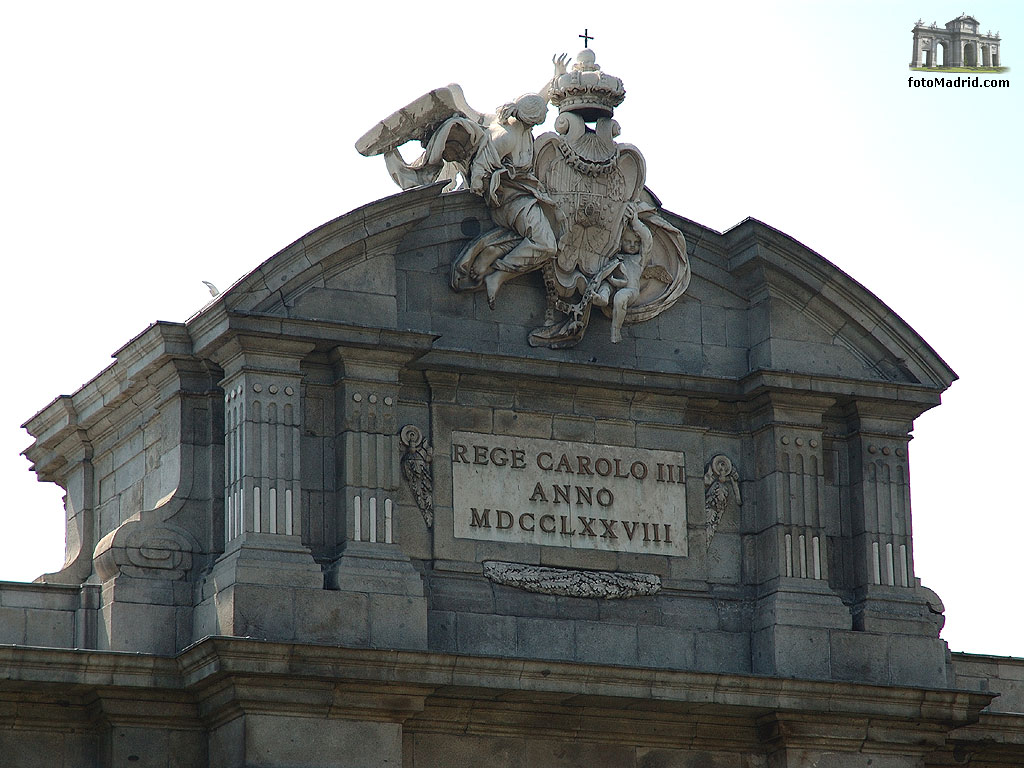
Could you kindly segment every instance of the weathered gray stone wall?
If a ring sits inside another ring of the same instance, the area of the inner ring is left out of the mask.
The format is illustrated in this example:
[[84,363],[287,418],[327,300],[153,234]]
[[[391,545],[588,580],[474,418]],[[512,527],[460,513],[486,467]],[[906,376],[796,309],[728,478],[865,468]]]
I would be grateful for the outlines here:
[[304,367],[305,387],[302,402],[304,432],[301,441],[303,543],[309,547],[317,559],[326,562],[337,556],[339,532],[337,484],[338,466],[338,446],[334,428],[335,422],[336,376],[332,366],[326,361],[308,362]]
[[1011,657],[998,657],[961,653],[955,653],[951,655],[953,675],[953,687],[964,689],[999,694],[987,710],[994,713],[1024,713],[1024,659]]
[[771,764],[767,756],[692,749],[677,749],[619,744],[568,744],[555,738],[503,737],[470,735],[455,739],[449,736],[432,734],[414,734],[405,737],[403,768],[438,767],[448,765],[487,765],[496,768],[510,768],[523,765],[555,765],[561,768],[616,768],[620,766],[635,766],[639,768],[768,768]]
[[[835,268],[823,269],[820,257],[779,232],[758,223],[744,222],[723,235],[670,213],[664,215],[686,235],[693,277],[685,294],[672,309],[647,322],[630,326],[621,343],[608,344],[608,320],[596,311],[582,343],[568,350],[535,349],[527,344],[528,332],[543,322],[544,294],[539,272],[503,286],[496,308],[491,311],[483,294],[457,294],[447,284],[453,260],[474,236],[493,227],[485,203],[469,193],[443,195],[429,217],[406,236],[394,255],[397,327],[440,335],[434,348],[499,353],[519,358],[565,362],[733,379],[759,369],[906,382],[923,380],[915,360],[905,364],[893,353],[891,331],[879,325],[867,307],[860,307],[852,318],[844,295],[862,288]],[[345,315],[388,319],[389,313],[379,314],[370,292],[349,303]],[[803,271],[797,280],[783,265],[795,256]],[[882,320],[896,317],[885,307]],[[923,355],[927,346],[918,339]]]
[[433,572],[428,581],[431,611],[428,615],[431,649],[444,652],[562,660],[621,665],[731,672],[750,672],[749,609],[742,601],[706,594],[667,594],[623,600],[597,600],[533,594],[490,583],[477,576]]
[[96,647],[96,611],[99,606],[99,587],[92,585],[78,587],[8,582],[0,582],[0,644],[8,644],[59,648]]

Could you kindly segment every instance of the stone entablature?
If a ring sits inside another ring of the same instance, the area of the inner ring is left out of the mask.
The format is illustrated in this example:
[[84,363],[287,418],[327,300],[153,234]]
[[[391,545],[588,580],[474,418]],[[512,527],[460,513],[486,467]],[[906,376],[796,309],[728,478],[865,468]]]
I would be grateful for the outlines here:
[[[913,29],[914,45],[910,67],[1001,67],[1000,54],[1000,34],[982,34],[978,32],[978,22],[973,16],[961,15],[940,27],[933,21],[929,26],[918,20]],[[942,63],[938,62],[941,47]]]

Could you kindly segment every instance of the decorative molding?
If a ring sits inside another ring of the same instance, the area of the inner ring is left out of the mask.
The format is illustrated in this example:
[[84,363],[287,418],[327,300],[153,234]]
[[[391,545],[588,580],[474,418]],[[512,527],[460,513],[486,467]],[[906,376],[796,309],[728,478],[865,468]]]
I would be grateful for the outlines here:
[[743,505],[738,482],[740,478],[730,459],[726,455],[718,454],[707,465],[704,477],[705,491],[706,543],[709,548],[724,513],[730,504],[730,499],[734,500],[737,507]]
[[643,573],[616,573],[538,566],[498,561],[487,561],[483,563],[483,574],[493,582],[531,592],[550,595],[589,598],[616,599],[652,595],[661,590],[661,579],[658,575]]
[[138,578],[164,579],[170,581],[184,580],[193,566],[193,553],[198,551],[198,544],[186,530],[174,524],[155,520],[154,515],[164,504],[173,503],[173,497],[168,497],[151,510],[138,513],[101,539],[94,553],[94,562],[97,573],[104,582],[120,574]]
[[417,426],[407,425],[400,431],[400,440],[404,448],[401,464],[403,475],[409,484],[427,527],[432,527],[433,519],[433,500],[432,493],[433,487],[432,468],[433,448],[426,442],[426,438]]

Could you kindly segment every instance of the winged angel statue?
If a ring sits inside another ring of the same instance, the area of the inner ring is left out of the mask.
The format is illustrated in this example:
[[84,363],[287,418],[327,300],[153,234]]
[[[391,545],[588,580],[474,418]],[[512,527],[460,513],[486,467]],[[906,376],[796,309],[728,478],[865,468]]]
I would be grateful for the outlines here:
[[[451,285],[455,291],[484,290],[493,310],[503,283],[529,272],[542,272],[548,304],[544,325],[530,333],[530,345],[557,348],[574,346],[583,336],[595,305],[611,318],[611,341],[620,341],[622,324],[645,322],[671,307],[685,291],[691,277],[683,234],[661,216],[656,200],[645,188],[645,161],[636,146],[615,142],[620,128],[612,113],[625,97],[622,81],[601,71],[592,49],[580,51],[570,72],[566,55],[553,58],[554,75],[539,92],[526,94],[499,107],[494,114],[481,114],[468,105],[457,83],[430,92],[377,124],[356,143],[357,151],[366,156],[383,154],[391,176],[403,190],[447,179],[446,191],[465,188],[486,200],[495,227],[469,243],[452,264]],[[553,130],[534,139],[532,129],[545,121],[549,103],[560,109]],[[412,139],[421,141],[423,154],[406,163],[398,148]]]

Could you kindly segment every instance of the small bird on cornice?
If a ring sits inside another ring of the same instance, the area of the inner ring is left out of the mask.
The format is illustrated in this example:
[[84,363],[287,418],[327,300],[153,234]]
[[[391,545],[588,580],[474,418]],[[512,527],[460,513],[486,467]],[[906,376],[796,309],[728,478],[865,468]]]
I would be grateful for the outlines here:
[[212,283],[206,280],[202,280],[203,284],[206,285],[209,290],[212,297],[217,297],[220,293],[219,289]]

